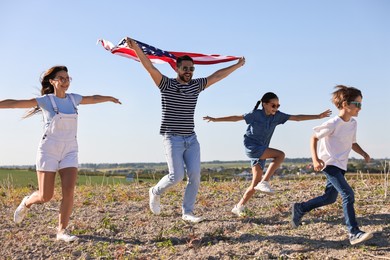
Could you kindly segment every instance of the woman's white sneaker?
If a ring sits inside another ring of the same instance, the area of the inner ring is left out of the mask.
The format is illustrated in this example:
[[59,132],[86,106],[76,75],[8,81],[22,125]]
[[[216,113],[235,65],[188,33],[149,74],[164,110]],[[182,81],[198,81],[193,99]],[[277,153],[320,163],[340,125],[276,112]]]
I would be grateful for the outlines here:
[[28,209],[25,203],[29,197],[30,196],[25,196],[18,207],[17,208],[14,213],[14,222],[17,224],[21,223],[25,217],[29,209],[29,207]]

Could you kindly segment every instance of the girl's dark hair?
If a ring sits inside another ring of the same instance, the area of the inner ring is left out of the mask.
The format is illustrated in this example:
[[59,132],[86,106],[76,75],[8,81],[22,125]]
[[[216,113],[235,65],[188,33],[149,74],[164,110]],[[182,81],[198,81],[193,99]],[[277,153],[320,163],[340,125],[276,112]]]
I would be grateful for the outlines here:
[[262,103],[267,103],[272,99],[278,99],[278,96],[272,92],[268,92],[266,93],[265,93],[261,99],[262,100],[257,101],[257,102],[253,110],[257,110],[261,102]]
[[335,106],[339,109],[343,108],[342,107],[343,102],[345,101],[349,103],[353,101],[358,97],[363,97],[361,92],[360,90],[353,87],[349,87],[342,85],[338,85],[334,87],[338,90],[335,90],[332,94],[332,101]]
[[[42,74],[40,78],[41,86],[41,95],[49,94],[54,93],[54,88],[50,81],[51,80],[55,78],[57,73],[60,71],[64,71],[68,72],[68,70],[66,66],[53,66],[43,73]],[[37,106],[28,111],[24,117],[25,118],[29,117],[41,111],[41,109]]]

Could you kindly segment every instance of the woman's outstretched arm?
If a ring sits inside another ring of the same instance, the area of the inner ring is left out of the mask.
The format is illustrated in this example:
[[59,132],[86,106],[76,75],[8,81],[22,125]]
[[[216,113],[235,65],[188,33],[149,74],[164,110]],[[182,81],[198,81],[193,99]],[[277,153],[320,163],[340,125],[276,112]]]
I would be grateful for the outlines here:
[[82,100],[81,100],[80,104],[94,104],[106,102],[111,102],[119,104],[121,104],[122,103],[118,99],[111,96],[104,96],[98,95],[94,95],[92,96],[83,96]]
[[30,108],[34,107],[38,105],[37,102],[35,98],[27,100],[20,100],[8,99],[0,101],[0,107],[1,109],[14,108]]

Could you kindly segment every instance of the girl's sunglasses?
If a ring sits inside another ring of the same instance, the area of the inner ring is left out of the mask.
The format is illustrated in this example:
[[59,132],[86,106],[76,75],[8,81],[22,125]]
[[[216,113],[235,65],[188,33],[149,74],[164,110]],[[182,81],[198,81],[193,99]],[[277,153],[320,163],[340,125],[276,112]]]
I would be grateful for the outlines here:
[[273,109],[278,109],[280,106],[280,104],[267,103],[270,104]]
[[360,109],[362,107],[362,103],[360,102],[354,101],[352,101],[348,103],[353,104],[356,106],[356,107]]

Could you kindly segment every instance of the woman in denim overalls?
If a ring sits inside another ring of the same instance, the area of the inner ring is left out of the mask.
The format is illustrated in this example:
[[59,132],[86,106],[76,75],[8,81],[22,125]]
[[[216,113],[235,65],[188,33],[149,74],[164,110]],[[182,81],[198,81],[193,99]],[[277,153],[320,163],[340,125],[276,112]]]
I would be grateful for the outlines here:
[[73,207],[74,193],[78,169],[77,119],[77,105],[82,104],[94,104],[109,101],[120,104],[119,100],[113,97],[96,95],[92,96],[83,96],[76,94],[67,94],[71,79],[68,74],[68,69],[64,66],[55,66],[46,71],[43,75],[41,81],[42,88],[40,97],[27,100],[11,100],[11,99],[0,101],[0,108],[32,108],[26,116],[27,117],[41,111],[43,113],[45,125],[45,131],[38,148],[36,163],[39,190],[24,198],[14,213],[14,220],[16,224],[21,223],[26,215],[29,208],[34,204],[38,204],[47,202],[51,200],[54,194],[55,178],[56,172],[60,173],[62,192],[62,198],[59,213],[59,223],[57,235],[57,240],[69,242],[77,240],[77,237],[69,234],[66,230]]

